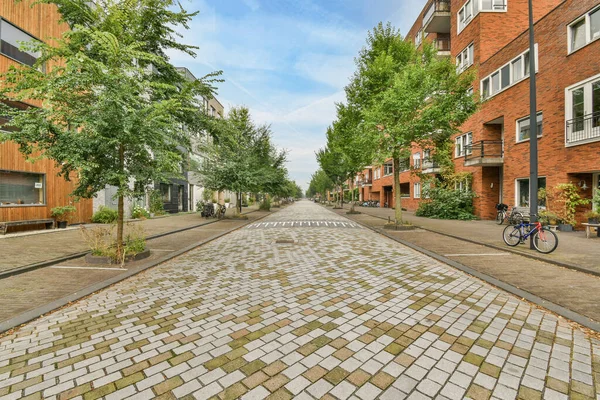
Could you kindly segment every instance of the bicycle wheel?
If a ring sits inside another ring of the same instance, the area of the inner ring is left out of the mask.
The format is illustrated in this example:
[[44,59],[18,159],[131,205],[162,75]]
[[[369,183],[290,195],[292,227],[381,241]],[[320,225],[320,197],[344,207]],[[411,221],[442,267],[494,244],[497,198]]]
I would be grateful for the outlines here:
[[543,228],[540,232],[539,230],[534,234],[533,241],[534,246],[538,252],[546,254],[553,252],[557,248],[558,244],[558,238],[556,234],[547,228]]
[[503,233],[503,239],[506,244],[512,247],[517,246],[521,241],[521,231],[519,227],[517,226],[508,225],[504,230]]
[[524,220],[523,215],[519,212],[513,212],[509,218],[509,223],[513,225],[517,225],[522,223]]
[[497,213],[496,222],[498,225],[502,225],[504,221],[504,213],[501,211],[500,211]]

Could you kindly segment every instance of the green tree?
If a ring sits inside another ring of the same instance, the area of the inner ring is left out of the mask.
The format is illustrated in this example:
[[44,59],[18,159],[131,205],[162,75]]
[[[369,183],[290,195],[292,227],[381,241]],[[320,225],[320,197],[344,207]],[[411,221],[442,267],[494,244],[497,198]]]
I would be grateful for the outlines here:
[[[65,32],[52,46],[41,42],[28,43],[24,48],[41,54],[34,67],[14,67],[1,77],[0,98],[5,101],[38,102],[43,104],[42,108],[31,107],[18,113],[13,111],[11,125],[19,129],[19,134],[7,138],[19,144],[21,152],[28,156],[45,157],[55,161],[61,175],[68,179],[76,175],[78,180],[74,195],[89,198],[107,185],[117,186],[118,203],[117,238],[117,256],[121,258],[123,251],[124,197],[134,195],[129,183],[136,182],[136,187],[142,187],[154,181],[160,181],[179,171],[182,159],[178,146],[189,148],[189,132],[198,132],[206,126],[208,118],[199,112],[202,105],[197,100],[201,95],[211,97],[214,74],[195,82],[187,82],[166,59],[166,52],[175,49],[194,55],[195,47],[178,43],[176,30],[187,27],[187,22],[196,14],[172,9],[177,0],[104,0],[97,4],[83,0],[40,0],[39,3],[56,4],[72,30]],[[182,125],[189,127],[184,132]]]
[[[198,146],[200,151],[205,157],[199,171],[202,176],[205,187],[216,191],[228,190],[236,192],[239,196],[246,192],[278,194],[287,184],[287,172],[285,168],[286,155],[285,151],[279,150],[272,144],[270,127],[266,125],[257,126],[252,120],[248,108],[231,108],[227,118],[213,121],[215,137],[207,139]],[[238,201],[238,209],[241,213],[241,201]]]
[[307,193],[307,196],[314,197],[316,194],[320,194],[322,198],[326,198],[327,191],[333,189],[334,184],[327,174],[321,169],[316,171],[316,172],[312,174],[311,179]]
[[402,223],[402,211],[399,174],[401,160],[409,156],[413,144],[429,148],[442,147],[476,109],[477,103],[470,91],[474,76],[470,73],[459,74],[450,59],[438,57],[433,46],[425,43],[422,51],[414,51],[413,57],[395,73],[393,81],[389,88],[379,94],[365,112],[366,129],[372,141],[377,144],[376,159],[381,162],[393,158],[395,202],[395,223]]

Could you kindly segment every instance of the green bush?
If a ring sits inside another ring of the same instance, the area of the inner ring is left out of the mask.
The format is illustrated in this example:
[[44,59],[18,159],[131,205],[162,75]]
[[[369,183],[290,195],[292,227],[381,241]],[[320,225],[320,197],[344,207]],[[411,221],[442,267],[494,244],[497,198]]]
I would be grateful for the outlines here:
[[150,217],[150,213],[142,207],[138,205],[137,205],[133,207],[131,214],[132,218],[137,219],[146,219]]
[[117,211],[104,206],[100,206],[99,210],[93,214],[91,219],[93,223],[105,223],[103,224],[113,223],[117,221],[118,215]]
[[268,211],[270,211],[271,207],[271,203],[270,199],[266,198],[261,202],[259,206],[259,210]]
[[150,193],[150,194],[149,206],[150,212],[156,215],[160,215],[165,214],[163,202],[162,197],[160,191],[156,190],[155,190]]
[[443,219],[468,220],[476,219],[473,213],[474,209],[473,204],[473,200],[477,195],[471,191],[462,191],[438,187],[428,188],[429,201],[421,201],[415,215],[425,217]]

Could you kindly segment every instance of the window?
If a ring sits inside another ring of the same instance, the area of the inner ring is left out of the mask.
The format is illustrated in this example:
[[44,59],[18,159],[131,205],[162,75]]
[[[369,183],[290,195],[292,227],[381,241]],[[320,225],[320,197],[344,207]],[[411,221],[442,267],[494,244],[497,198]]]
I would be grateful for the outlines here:
[[424,150],[423,157],[424,160],[429,161],[431,158],[431,150]]
[[422,43],[423,37],[423,30],[419,30],[416,35],[415,38],[415,46],[417,47]]
[[455,157],[461,157],[466,155],[470,155],[472,152],[471,144],[472,146],[472,133],[470,132],[456,138],[455,145]]
[[571,53],[600,38],[600,7],[597,7],[583,16],[568,26],[569,46],[569,52]]
[[413,165],[414,169],[418,169],[421,168],[421,154],[419,153],[415,153],[413,156]]
[[0,171],[0,206],[31,205],[45,205],[45,175],[41,174],[12,171]]
[[461,192],[469,191],[469,180],[467,179],[465,179],[455,183],[455,190],[457,190]]
[[421,184],[419,183],[414,183],[414,188],[413,197],[416,199],[421,197]]
[[581,82],[566,90],[566,97],[565,101],[566,105],[567,135],[567,143],[571,143],[579,141],[597,140],[600,139],[600,75],[597,75],[585,81]]
[[460,33],[472,20],[479,12],[505,12],[507,9],[507,0],[468,0],[458,12],[458,33]]
[[385,164],[384,165],[384,176],[388,176],[393,174],[393,164],[391,163],[387,163]]
[[[519,207],[529,207],[530,191],[529,183],[530,181],[528,177],[524,179],[516,179],[516,197],[515,204]],[[538,189],[546,188],[546,178],[541,176],[538,180]],[[538,204],[541,207],[545,207],[545,201],[540,200]]]
[[171,203],[171,185],[162,183],[160,185],[160,190],[163,203]]
[[375,179],[379,179],[381,176],[381,170],[380,168],[376,168],[375,170],[374,168],[373,178]]
[[[481,91],[483,99],[486,99],[495,95],[529,76],[530,60],[529,51],[526,51],[485,78],[481,82]],[[537,44],[535,45],[536,61],[538,56]],[[537,61],[536,63],[536,71],[538,70]]]
[[[528,116],[518,120],[517,123],[517,142],[521,142],[524,141],[529,140],[530,136],[530,117]],[[537,136],[540,137],[542,136],[542,130],[543,114],[538,112],[537,117]]]
[[40,54],[37,52],[24,51],[20,50],[21,42],[29,42],[36,39],[3,19],[0,19],[0,53],[17,61],[26,65],[33,66]]
[[456,63],[458,71],[463,71],[473,64],[474,54],[474,48],[473,44],[468,45],[456,58]]

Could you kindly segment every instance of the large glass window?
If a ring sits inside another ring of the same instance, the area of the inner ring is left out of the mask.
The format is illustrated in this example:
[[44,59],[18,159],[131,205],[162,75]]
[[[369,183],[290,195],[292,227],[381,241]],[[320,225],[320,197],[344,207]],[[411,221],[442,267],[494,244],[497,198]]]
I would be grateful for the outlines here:
[[[530,138],[530,116],[524,118],[517,121],[517,141],[519,142],[527,140]],[[542,132],[543,114],[538,112],[537,119],[537,136],[540,137],[542,136]]]
[[162,200],[165,203],[171,203],[171,185],[163,183],[160,184],[160,189]]
[[470,132],[456,138],[455,145],[455,157],[459,157],[472,154],[472,133]]
[[590,26],[591,40],[594,40],[600,38],[600,8],[598,8],[590,14]]
[[390,175],[393,174],[393,164],[391,163],[387,163],[385,164],[384,165],[384,176]]
[[[517,179],[516,190],[516,202],[517,206],[522,207],[528,207],[530,198],[530,191],[529,184],[530,180],[527,178],[525,179]],[[538,189],[546,188],[546,177],[538,178]],[[545,207],[545,202],[541,198],[537,206]]]
[[572,116],[575,121],[575,130],[578,131],[583,130],[583,125],[584,121],[583,120],[585,113],[584,88],[580,88],[572,91]]
[[513,78],[515,81],[519,80],[523,78],[523,62],[522,58],[518,58],[518,59],[512,62],[512,70]]
[[482,97],[485,99],[494,95],[529,76],[530,60],[529,51],[525,51],[520,55],[491,74],[481,80],[481,87]]
[[9,57],[26,65],[33,66],[40,54],[35,52],[24,51],[20,50],[21,42],[29,42],[36,39],[4,20],[0,19],[0,52]]
[[492,92],[495,93],[499,92],[500,88],[500,74],[498,73],[494,73],[491,78],[492,84]]
[[421,168],[421,154],[419,153],[415,153],[413,156],[413,166],[416,170],[417,169]]
[[421,184],[419,183],[414,183],[414,188],[413,197],[416,199],[421,197]]
[[571,26],[571,49],[574,50],[578,49],[582,47],[586,44],[586,20],[584,19],[576,23]]
[[592,126],[595,128],[600,126],[600,81],[592,84],[592,114],[593,112],[592,121]]
[[12,171],[0,171],[0,206],[31,205],[41,205],[45,204],[45,176],[41,174]]
[[511,84],[510,77],[510,67],[511,66],[507,65],[501,69],[501,78],[502,82],[501,84],[501,88],[504,89],[510,85]]

